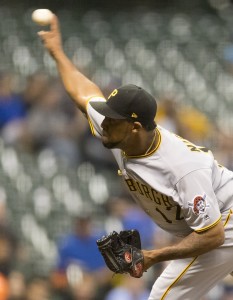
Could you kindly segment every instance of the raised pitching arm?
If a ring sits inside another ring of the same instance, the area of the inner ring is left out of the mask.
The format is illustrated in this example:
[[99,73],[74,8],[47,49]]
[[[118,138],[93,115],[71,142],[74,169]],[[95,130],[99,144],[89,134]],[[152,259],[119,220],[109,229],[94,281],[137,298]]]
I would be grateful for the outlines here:
[[66,55],[63,50],[62,43],[61,33],[60,33],[58,17],[54,14],[50,24],[50,31],[40,31],[38,34],[43,42],[44,46],[48,51],[56,63],[58,71],[63,82],[65,89],[81,111],[86,114],[86,106],[87,102],[90,98],[94,96],[98,96],[103,97],[102,93],[98,86],[90,80],[83,74],[82,74],[72,62]]

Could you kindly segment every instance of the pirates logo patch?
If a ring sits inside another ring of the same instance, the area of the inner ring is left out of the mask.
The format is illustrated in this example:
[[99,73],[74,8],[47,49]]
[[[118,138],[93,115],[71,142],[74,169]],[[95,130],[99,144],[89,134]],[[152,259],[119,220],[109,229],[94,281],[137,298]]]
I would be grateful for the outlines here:
[[193,199],[193,203],[189,203],[189,206],[192,207],[193,211],[196,215],[204,214],[206,210],[207,207],[209,207],[209,205],[206,200],[206,194],[202,195],[204,196],[197,196]]

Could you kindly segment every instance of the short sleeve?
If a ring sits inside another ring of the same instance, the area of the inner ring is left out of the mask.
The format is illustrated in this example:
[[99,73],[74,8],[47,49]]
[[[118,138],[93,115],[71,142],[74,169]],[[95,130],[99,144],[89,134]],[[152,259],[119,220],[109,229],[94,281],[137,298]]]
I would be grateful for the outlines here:
[[98,113],[91,105],[91,103],[97,101],[101,101],[105,102],[107,100],[104,98],[98,97],[94,97],[90,99],[87,104],[87,114],[88,120],[92,134],[97,137],[99,137],[102,135],[102,131],[101,124],[104,118],[104,116]]
[[221,215],[219,207],[218,201],[215,195],[212,184],[212,174],[211,169],[202,169],[191,172],[183,177],[176,185],[178,191],[180,204],[183,212],[183,215],[188,225],[192,229],[197,232],[201,232],[206,230],[216,225],[221,219]]

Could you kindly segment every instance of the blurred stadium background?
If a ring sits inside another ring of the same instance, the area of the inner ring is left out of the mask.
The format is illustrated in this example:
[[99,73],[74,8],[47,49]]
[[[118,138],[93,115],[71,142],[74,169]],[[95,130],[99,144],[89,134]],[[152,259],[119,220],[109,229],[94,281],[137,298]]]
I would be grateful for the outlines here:
[[[132,294],[139,282],[127,282],[121,278],[113,279],[109,274],[93,272],[82,266],[82,261],[71,264],[71,268],[59,269],[57,261],[59,238],[72,232],[74,218],[91,218],[93,236],[132,224],[140,226],[146,222],[141,215],[142,223],[134,224],[126,212],[130,211],[135,217],[139,213],[124,193],[115,164],[108,152],[103,149],[98,141],[93,141],[86,123],[66,94],[58,78],[54,62],[45,51],[37,36],[38,26],[31,22],[31,12],[37,8],[48,8],[57,14],[60,20],[65,52],[81,70],[101,87],[106,95],[117,86],[131,82],[142,86],[157,97],[160,110],[158,118],[163,125],[198,144],[211,147],[219,162],[233,170],[233,145],[232,133],[233,125],[233,4],[230,0],[122,1],[50,1],[0,1],[0,58],[0,216],[0,276],[0,300],[42,299],[77,300],[126,300],[135,299],[146,300],[148,290],[163,266],[157,267],[146,275],[142,285],[138,290],[138,296]],[[204,299],[209,300],[233,300],[233,280],[228,278]],[[150,232],[154,244],[144,244],[149,247],[172,241],[170,237],[153,228]],[[117,288],[132,287],[127,293],[117,294]],[[106,279],[101,281],[95,287],[96,273]],[[116,207],[116,198],[121,199],[122,207]],[[7,98],[10,103],[8,107],[3,104]],[[34,286],[43,290],[40,295]],[[125,217],[129,222],[124,223]]]

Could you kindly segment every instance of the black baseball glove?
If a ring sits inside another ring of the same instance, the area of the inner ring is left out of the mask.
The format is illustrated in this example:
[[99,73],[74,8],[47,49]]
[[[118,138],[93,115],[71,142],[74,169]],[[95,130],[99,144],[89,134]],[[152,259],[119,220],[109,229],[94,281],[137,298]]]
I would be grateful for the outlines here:
[[140,278],[143,274],[143,264],[144,258],[141,249],[141,242],[139,232],[136,230],[125,230],[118,233],[114,231],[108,235],[102,237],[101,239],[97,240],[97,245],[99,250],[103,257],[108,268],[115,273],[129,273],[133,277]]

